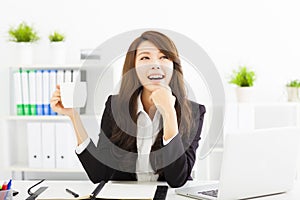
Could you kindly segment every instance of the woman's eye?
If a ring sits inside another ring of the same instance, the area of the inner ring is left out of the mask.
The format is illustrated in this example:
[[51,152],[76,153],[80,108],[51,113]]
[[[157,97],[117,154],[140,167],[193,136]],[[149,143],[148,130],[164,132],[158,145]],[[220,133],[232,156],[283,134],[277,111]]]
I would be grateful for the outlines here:
[[144,56],[139,59],[141,60],[146,60],[151,59],[147,56]]
[[166,56],[161,56],[161,59],[170,59]]

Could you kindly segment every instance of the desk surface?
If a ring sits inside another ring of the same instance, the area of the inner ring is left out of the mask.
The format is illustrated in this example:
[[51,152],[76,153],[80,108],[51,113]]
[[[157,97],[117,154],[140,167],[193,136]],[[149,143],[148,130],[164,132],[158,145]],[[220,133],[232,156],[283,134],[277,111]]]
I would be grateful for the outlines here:
[[[65,189],[68,188],[78,192],[80,195],[84,195],[88,194],[95,188],[97,184],[94,184],[89,181],[45,181],[38,186],[46,186],[50,187],[47,190],[53,194],[57,195],[61,197],[70,197],[70,194],[66,193]],[[294,189],[289,192],[277,195],[267,196],[268,197],[255,198],[258,200],[300,200],[300,181],[295,182]],[[27,189],[38,181],[13,181],[13,188],[20,192],[14,199],[18,199],[22,200],[26,199],[29,195],[27,193]],[[167,196],[167,199],[178,200],[183,199],[187,200],[192,198],[189,198],[178,195],[175,194],[175,188],[169,188]],[[193,186],[199,184],[206,184],[211,182],[190,181],[184,186]],[[149,182],[145,184],[162,184],[166,184],[159,182]],[[34,192],[37,189],[33,189]]]

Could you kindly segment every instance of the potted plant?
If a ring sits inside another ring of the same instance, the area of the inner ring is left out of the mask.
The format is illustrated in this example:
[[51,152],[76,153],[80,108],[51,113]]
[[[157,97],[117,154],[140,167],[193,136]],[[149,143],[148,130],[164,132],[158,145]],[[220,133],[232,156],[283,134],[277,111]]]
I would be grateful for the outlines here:
[[16,43],[17,44],[15,50],[15,55],[17,59],[18,64],[32,64],[33,57],[32,52],[32,43],[37,41],[40,39],[33,27],[29,26],[26,22],[22,22],[15,28],[11,27],[8,32],[9,36],[9,40]]
[[66,53],[65,38],[64,34],[62,34],[56,31],[53,32],[53,33],[49,35],[50,46],[49,61],[50,63],[55,64],[65,64],[66,57]]
[[286,84],[287,91],[288,97],[288,101],[295,102],[300,100],[300,95],[299,97],[300,93],[299,91],[300,89],[300,80],[291,80],[290,82]]
[[252,87],[256,78],[255,72],[250,70],[245,66],[240,66],[238,70],[239,71],[233,70],[231,77],[231,78],[229,82],[238,86],[236,89],[236,94],[238,102],[250,102],[252,99],[253,94]]

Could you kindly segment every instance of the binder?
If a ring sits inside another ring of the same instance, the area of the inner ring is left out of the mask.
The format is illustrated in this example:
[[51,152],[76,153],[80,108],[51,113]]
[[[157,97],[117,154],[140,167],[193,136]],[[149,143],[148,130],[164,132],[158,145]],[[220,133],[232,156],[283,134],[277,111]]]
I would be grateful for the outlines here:
[[42,167],[45,168],[55,168],[55,123],[52,123],[48,122],[46,123],[42,123],[42,156]]
[[30,89],[29,97],[30,105],[31,115],[37,115],[37,96],[36,79],[36,70],[30,70],[29,73],[29,91]]
[[15,87],[14,93],[15,97],[16,113],[18,115],[24,115],[24,108],[22,96],[22,87],[21,74],[21,70],[17,70],[19,71],[15,71],[13,75],[14,77],[14,89]]
[[43,100],[43,70],[37,70],[36,73],[36,84],[37,88],[36,92],[37,92],[36,98],[37,104],[37,115],[44,115]]
[[29,77],[28,75],[29,71],[27,70],[22,70],[22,74],[21,72],[22,78],[22,92],[23,98],[24,110],[24,114],[27,115],[31,115],[30,105],[29,98]]
[[[57,81],[56,78],[57,74],[57,70],[50,70],[49,73],[49,90],[50,94],[49,103],[50,105],[50,99],[52,96],[56,88]],[[57,115],[57,113],[52,110],[50,106],[49,107],[50,111],[50,115]]]
[[57,85],[59,85],[64,82],[64,70],[58,70],[57,73]]
[[28,163],[29,167],[36,168],[41,168],[42,166],[42,138],[41,123],[37,122],[29,122],[27,123],[27,127],[28,153]]
[[76,137],[73,129],[70,123],[64,122],[59,123],[61,122],[55,124],[56,152],[56,168],[72,168],[72,169],[80,167],[80,163],[74,151],[74,150],[76,146]]
[[72,72],[73,74],[72,70],[65,70],[64,75],[64,82],[72,82]]
[[80,70],[73,70],[72,78],[72,82],[80,82],[81,80],[81,75]]
[[50,115],[50,70],[44,70],[43,73],[43,77],[42,75],[43,79],[43,111],[44,115]]

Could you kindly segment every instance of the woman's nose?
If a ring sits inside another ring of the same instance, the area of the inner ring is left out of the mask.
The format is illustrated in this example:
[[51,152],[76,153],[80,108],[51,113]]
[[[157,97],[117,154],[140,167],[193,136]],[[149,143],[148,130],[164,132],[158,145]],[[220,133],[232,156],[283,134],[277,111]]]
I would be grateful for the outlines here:
[[152,66],[152,69],[160,69],[160,66],[159,65],[156,65]]
[[160,64],[161,64],[159,60],[157,59],[153,59],[152,62],[153,60],[152,65],[152,69],[160,69]]

